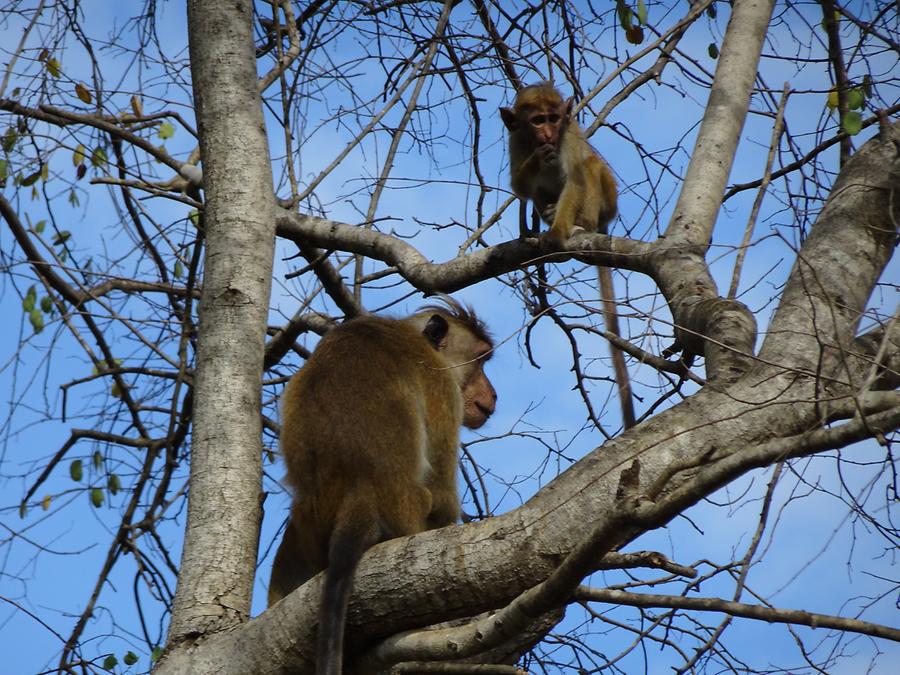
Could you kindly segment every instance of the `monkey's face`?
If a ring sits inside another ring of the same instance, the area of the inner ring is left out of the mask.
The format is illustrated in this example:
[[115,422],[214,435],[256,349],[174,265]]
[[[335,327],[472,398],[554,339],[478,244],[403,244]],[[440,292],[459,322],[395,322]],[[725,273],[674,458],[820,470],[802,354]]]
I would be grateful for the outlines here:
[[484,360],[479,358],[462,389],[464,406],[463,425],[474,430],[481,427],[495,410],[497,395],[493,386],[483,370]]
[[565,104],[531,110],[526,116],[527,126],[531,131],[538,146],[547,145],[559,147],[565,116]]
[[433,348],[441,354],[462,395],[463,405],[463,426],[474,429],[481,427],[495,410],[497,393],[484,371],[484,365],[490,359],[494,348],[491,340],[484,327],[471,310],[465,311],[459,306],[457,316],[453,316],[440,309],[435,312],[423,312],[408,319],[422,334]]
[[472,332],[468,326],[456,319],[448,318],[448,327],[446,333],[436,347],[442,354],[448,363],[461,391],[463,400],[463,426],[474,429],[481,427],[495,410],[497,395],[495,389],[485,373],[484,366],[493,354],[493,345]]

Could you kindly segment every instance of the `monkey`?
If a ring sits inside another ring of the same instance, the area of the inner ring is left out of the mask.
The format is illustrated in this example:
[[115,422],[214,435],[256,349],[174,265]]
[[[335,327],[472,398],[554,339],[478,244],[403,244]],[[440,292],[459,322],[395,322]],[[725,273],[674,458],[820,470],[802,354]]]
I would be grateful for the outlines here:
[[[564,100],[559,91],[548,81],[522,88],[517,92],[513,107],[499,109],[502,120],[509,132],[509,145],[511,184],[514,193],[522,199],[532,201],[541,217],[550,227],[546,236],[555,241],[565,241],[579,228],[591,232],[608,233],[608,226],[617,213],[618,188],[610,167],[586,140],[572,114],[574,99]],[[624,428],[629,428],[636,423],[629,377],[622,351],[611,344],[610,349],[622,410]],[[597,266],[601,298],[607,331],[620,338],[612,276],[609,268]]]
[[564,242],[578,226],[588,231],[606,233],[608,224],[617,214],[617,185],[609,166],[587,142],[572,115],[574,99],[565,100],[552,84],[546,82],[521,88],[516,96],[513,108],[500,108],[501,117],[509,132],[511,182],[514,193],[522,199],[532,199],[544,221],[551,225],[548,236]]
[[316,654],[318,675],[338,675],[342,672],[344,623],[355,570],[364,552],[379,542],[457,523],[461,513],[456,477],[460,426],[479,429],[495,411],[497,393],[483,370],[495,347],[485,326],[472,309],[443,296],[443,305],[429,305],[404,320],[371,316],[355,318],[327,332],[302,368],[291,378],[282,395],[282,423],[280,441],[287,468],[287,480],[294,493],[288,524],[274,561],[268,595],[269,607],[323,569],[326,573],[320,607]]

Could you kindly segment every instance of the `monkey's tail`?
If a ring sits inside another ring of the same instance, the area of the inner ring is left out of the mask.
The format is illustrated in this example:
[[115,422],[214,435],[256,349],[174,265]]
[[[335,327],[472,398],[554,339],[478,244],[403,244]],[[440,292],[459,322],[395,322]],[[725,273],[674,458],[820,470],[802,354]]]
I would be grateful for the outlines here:
[[[631,384],[623,352],[611,342],[609,346],[613,364],[613,370],[619,395],[622,412],[624,429],[628,429],[634,426],[636,422]],[[606,330],[619,338],[622,338],[619,326],[613,280],[610,268],[597,266],[597,270],[603,314]]]
[[337,516],[329,547],[329,561],[326,573],[320,610],[317,644],[317,675],[342,675],[343,647],[344,633],[348,604],[353,585],[354,575],[359,562],[366,550],[382,539],[376,511],[364,500],[355,500],[351,498],[346,500]]

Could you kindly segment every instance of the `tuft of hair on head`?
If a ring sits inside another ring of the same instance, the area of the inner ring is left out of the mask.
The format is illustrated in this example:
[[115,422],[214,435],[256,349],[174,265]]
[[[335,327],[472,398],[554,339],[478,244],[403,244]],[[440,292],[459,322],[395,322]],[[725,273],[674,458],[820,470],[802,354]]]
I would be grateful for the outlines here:
[[438,302],[420,307],[417,313],[436,312],[444,314],[459,321],[468,326],[476,337],[492,346],[494,342],[489,330],[470,305],[464,304],[445,294],[440,294],[435,297]]
[[559,92],[555,85],[549,80],[545,80],[524,86],[517,91],[515,98],[517,102],[522,98],[531,94],[541,91],[548,94],[554,94],[559,95]]

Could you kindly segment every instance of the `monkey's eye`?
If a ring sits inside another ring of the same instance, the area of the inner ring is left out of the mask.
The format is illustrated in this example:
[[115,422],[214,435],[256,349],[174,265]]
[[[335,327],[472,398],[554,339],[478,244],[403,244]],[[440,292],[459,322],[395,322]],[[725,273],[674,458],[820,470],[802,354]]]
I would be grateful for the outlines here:
[[549,124],[554,126],[560,123],[561,119],[560,115],[556,114],[540,114],[532,116],[530,120],[532,125],[537,127]]

